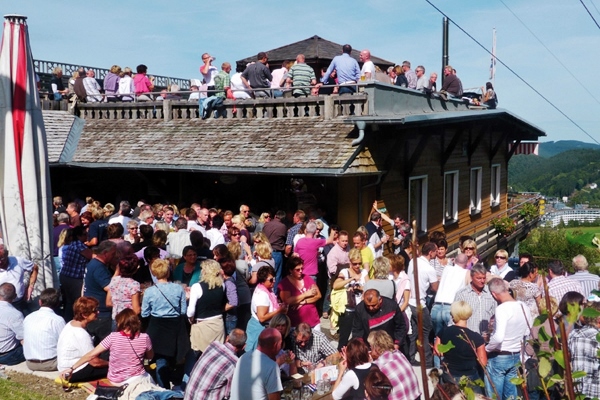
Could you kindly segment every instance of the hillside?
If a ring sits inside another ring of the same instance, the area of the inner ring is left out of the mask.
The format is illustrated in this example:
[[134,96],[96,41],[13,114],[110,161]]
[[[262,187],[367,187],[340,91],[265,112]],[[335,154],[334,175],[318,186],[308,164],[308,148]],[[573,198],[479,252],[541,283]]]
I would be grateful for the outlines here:
[[549,196],[571,196],[574,192],[582,190],[576,195],[584,201],[578,200],[577,203],[586,201],[600,203],[600,189],[589,190],[585,186],[591,183],[600,183],[600,150],[586,149],[578,149],[563,152],[549,158],[544,158],[533,155],[518,155],[511,158],[508,170],[508,179],[509,187],[514,191],[537,191]]
[[578,149],[600,149],[600,145],[578,141],[572,140],[563,140],[557,141],[544,142],[540,144],[539,153],[540,157],[548,158],[556,155],[566,151]]

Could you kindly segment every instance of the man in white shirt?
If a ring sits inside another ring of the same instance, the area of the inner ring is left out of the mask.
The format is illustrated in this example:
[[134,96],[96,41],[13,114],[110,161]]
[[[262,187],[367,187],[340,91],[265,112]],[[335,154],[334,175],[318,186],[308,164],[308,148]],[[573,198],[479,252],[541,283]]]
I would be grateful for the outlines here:
[[[421,365],[414,359],[417,352],[416,343],[418,336],[417,313],[417,297],[422,307],[423,336],[428,342],[429,334],[433,328],[430,313],[426,306],[427,292],[430,288],[433,292],[437,291],[439,284],[435,270],[430,264],[430,260],[436,256],[437,246],[434,242],[428,242],[423,245],[421,256],[416,258],[418,270],[419,293],[417,295],[415,287],[414,263],[415,259],[410,261],[407,273],[410,279],[411,287],[411,293],[409,301],[409,306],[411,310],[411,320],[412,332],[409,336],[409,352],[410,360],[413,365]],[[433,356],[430,343],[424,343],[423,346],[425,351],[426,367],[433,368]]]
[[127,229],[127,223],[132,219],[130,218],[131,212],[131,207],[128,201],[125,200],[120,202],[119,215],[109,218],[109,224],[120,223],[124,229]]
[[185,218],[181,217],[175,221],[175,227],[176,231],[168,234],[167,239],[167,252],[173,257],[177,258],[181,258],[183,249],[187,246],[191,245],[190,237],[190,233],[187,229],[188,222]]
[[[4,244],[0,244],[0,284],[8,282],[14,285],[16,292],[16,298],[12,302],[14,307],[21,310],[26,306],[26,301],[30,300],[38,274],[38,266],[32,262],[21,257],[9,256],[9,250]],[[24,285],[26,272],[30,273],[29,278],[29,285]]]
[[435,297],[435,302],[431,311],[431,317],[433,321],[435,335],[440,336],[444,329],[448,324],[451,319],[450,307],[454,300],[456,293],[467,285],[467,278],[468,272],[466,265],[468,261],[468,257],[464,254],[460,252],[455,259],[455,265],[447,265],[444,269],[440,281],[438,290]]
[[238,360],[233,377],[231,391],[231,399],[262,400],[279,400],[283,389],[280,374],[279,367],[275,360],[282,346],[282,338],[280,332],[273,328],[267,328],[261,332],[258,341],[258,348],[252,352],[246,353]]
[[59,294],[57,290],[53,288],[49,288],[42,291],[39,301],[40,309],[28,315],[24,320],[24,334],[23,349],[26,362],[28,368],[33,371],[57,371],[57,345],[60,334],[65,325],[64,319],[53,311],[60,304]]
[[425,91],[423,90],[428,87],[428,83],[429,81],[426,75],[425,74],[425,68],[421,65],[420,65],[416,67],[415,72],[417,79],[416,91],[417,90]]
[[222,216],[216,215],[212,220],[212,227],[206,230],[206,236],[210,241],[210,250],[213,250],[215,246],[221,244],[225,244],[224,235],[220,231],[221,228],[224,222]]
[[493,278],[488,284],[491,294],[498,304],[495,314],[495,329],[486,348],[488,354],[487,371],[485,382],[487,395],[491,398],[495,393],[489,380],[489,375],[494,384],[498,399],[517,398],[517,393],[516,385],[510,383],[510,379],[517,377],[517,365],[526,360],[521,360],[521,348],[524,338],[528,339],[533,320],[529,308],[513,298],[508,291],[508,284],[502,278]]
[[369,50],[365,49],[360,52],[360,61],[364,63],[361,69],[361,81],[363,76],[364,76],[367,81],[375,80],[376,72],[375,66],[371,59],[371,55]]

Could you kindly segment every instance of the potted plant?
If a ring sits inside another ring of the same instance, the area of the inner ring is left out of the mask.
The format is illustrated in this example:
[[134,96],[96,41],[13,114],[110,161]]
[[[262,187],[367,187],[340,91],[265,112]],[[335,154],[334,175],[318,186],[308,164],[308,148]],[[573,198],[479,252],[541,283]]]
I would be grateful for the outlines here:
[[519,216],[523,218],[526,222],[530,222],[531,221],[537,217],[539,212],[537,206],[531,203],[527,203],[523,205],[519,211]]
[[507,216],[502,217],[497,217],[491,220],[490,224],[498,234],[499,235],[506,237],[513,233],[516,227],[515,221],[511,218]]

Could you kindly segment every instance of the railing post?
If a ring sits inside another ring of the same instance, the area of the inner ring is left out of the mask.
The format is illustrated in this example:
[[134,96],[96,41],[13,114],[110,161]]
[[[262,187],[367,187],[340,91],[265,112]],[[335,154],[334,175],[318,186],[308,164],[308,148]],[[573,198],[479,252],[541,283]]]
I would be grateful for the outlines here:
[[334,100],[333,96],[323,96],[324,100],[323,109],[323,115],[325,120],[329,120],[334,118]]
[[167,99],[163,100],[163,117],[165,121],[169,121],[172,120],[172,101],[170,100],[165,100]]

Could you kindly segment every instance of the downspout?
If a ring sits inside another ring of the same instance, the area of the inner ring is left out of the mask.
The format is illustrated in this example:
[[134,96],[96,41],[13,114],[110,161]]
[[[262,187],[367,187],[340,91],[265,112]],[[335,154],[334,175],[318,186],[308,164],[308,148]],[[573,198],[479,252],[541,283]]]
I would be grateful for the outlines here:
[[352,146],[356,146],[360,144],[364,139],[365,134],[366,122],[364,121],[356,121],[355,124],[356,126],[359,130],[358,136],[351,144]]

